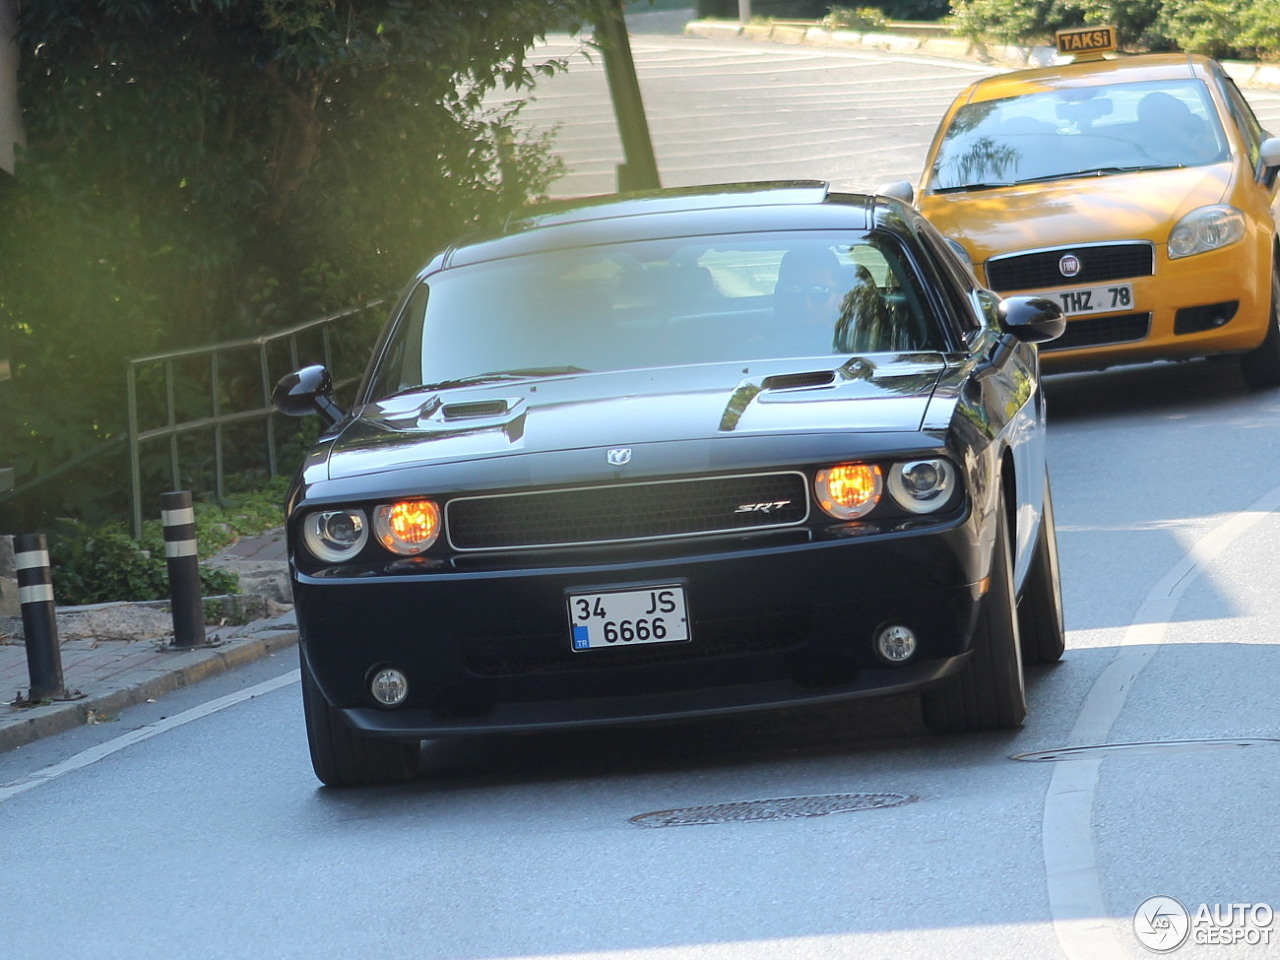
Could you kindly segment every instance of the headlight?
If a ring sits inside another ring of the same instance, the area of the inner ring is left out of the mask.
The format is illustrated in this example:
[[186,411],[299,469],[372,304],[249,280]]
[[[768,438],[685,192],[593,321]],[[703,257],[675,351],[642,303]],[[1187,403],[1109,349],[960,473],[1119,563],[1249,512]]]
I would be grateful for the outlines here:
[[924,459],[893,464],[889,471],[888,488],[895,502],[910,513],[923,514],[940,510],[950,502],[956,485],[956,471],[949,461],[942,459]]
[[342,562],[352,559],[360,553],[368,539],[367,521],[364,513],[357,509],[340,509],[313,512],[305,517],[302,524],[303,542],[310,553],[318,559],[327,562]]
[[881,497],[883,486],[881,468],[874,464],[850,463],[837,465],[818,471],[814,484],[817,499],[823,510],[832,516],[842,520],[858,519],[873,510]]
[[1183,217],[1169,234],[1168,251],[1170,259],[1177,259],[1217,249],[1236,242],[1243,238],[1245,231],[1245,216],[1240,210],[1225,205],[1218,205],[1199,208]]
[[373,520],[375,533],[380,543],[390,551],[403,556],[417,555],[428,549],[438,538],[441,527],[439,506],[431,500],[406,500],[377,506],[374,511]]

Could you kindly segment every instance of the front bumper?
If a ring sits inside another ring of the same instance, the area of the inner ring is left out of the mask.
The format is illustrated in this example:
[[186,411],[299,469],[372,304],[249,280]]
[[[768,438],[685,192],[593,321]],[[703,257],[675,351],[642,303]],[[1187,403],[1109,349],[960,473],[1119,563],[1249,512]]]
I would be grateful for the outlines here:
[[[1159,359],[1176,360],[1223,354],[1242,354],[1260,345],[1270,325],[1270,257],[1256,255],[1253,244],[1244,243],[1180,260],[1168,260],[1163,246],[1157,248],[1157,273],[1152,276],[1125,279],[1133,291],[1133,305],[1122,311],[1067,318],[1067,331],[1061,339],[1042,346],[1040,353],[1042,370],[1049,373],[1103,368],[1108,366]],[[1046,296],[1056,301],[1069,286],[1033,291],[1003,291]]]
[[[684,556],[620,557],[608,562],[585,562],[574,552],[517,567],[347,578],[294,573],[294,591],[303,655],[323,695],[356,728],[376,735],[412,739],[503,731],[551,729],[762,709],[924,689],[963,667],[976,618],[985,564],[972,517],[929,529],[811,542],[806,533],[729,539]],[[566,596],[569,591],[674,582],[685,586],[692,638],[687,642],[574,652],[571,648]],[[887,665],[873,650],[874,633],[887,624],[906,624],[919,637],[919,653],[905,665]],[[393,666],[408,677],[410,694],[404,705],[380,708],[368,693],[368,678],[380,667]]]

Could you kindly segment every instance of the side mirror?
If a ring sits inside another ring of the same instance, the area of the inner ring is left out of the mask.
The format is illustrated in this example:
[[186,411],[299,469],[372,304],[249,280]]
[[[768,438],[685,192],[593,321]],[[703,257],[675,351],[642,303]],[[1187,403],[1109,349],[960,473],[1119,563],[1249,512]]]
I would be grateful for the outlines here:
[[332,398],[332,379],[325,365],[316,364],[286,375],[277,382],[272,395],[273,404],[280,413],[296,417],[319,413],[328,425],[334,425],[346,415]]
[[914,189],[911,183],[907,181],[894,181],[880,186],[876,192],[880,195],[885,196],[911,204],[914,199]]
[[1024,342],[1041,343],[1053,340],[1062,335],[1066,327],[1066,320],[1059,304],[1044,297],[1012,296],[1001,301],[998,308],[999,323],[1003,331]]
[[1260,157],[1263,168],[1263,181],[1269,186],[1274,183],[1277,176],[1277,172],[1280,168],[1280,138],[1274,137],[1269,137],[1260,144]]

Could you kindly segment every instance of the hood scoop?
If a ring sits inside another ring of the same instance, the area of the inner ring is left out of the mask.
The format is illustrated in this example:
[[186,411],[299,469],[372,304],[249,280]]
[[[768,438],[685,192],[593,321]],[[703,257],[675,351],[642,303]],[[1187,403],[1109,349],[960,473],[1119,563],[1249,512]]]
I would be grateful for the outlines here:
[[452,421],[482,419],[487,419],[506,416],[511,410],[512,404],[506,399],[470,401],[444,404],[440,409],[440,414],[445,421]]
[[875,365],[862,357],[853,357],[839,368],[770,375],[759,381],[746,380],[738,385],[721,416],[719,429],[726,432],[734,430],[748,407],[761,393],[792,391],[831,387],[836,384],[857,380],[868,380],[875,372]]
[[767,376],[761,383],[761,389],[768,390],[800,389],[809,387],[828,386],[836,381],[836,372],[832,370],[817,371]]

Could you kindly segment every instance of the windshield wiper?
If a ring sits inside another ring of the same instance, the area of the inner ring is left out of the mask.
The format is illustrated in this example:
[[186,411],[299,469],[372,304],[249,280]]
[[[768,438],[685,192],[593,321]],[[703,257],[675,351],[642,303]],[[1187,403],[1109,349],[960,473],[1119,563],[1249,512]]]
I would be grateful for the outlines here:
[[1062,179],[1092,177],[1100,177],[1133,172],[1141,172],[1157,170],[1178,169],[1184,166],[1183,164],[1154,163],[1148,164],[1102,166],[1023,179],[1016,181],[1017,184],[1042,182]]
[[934,188],[932,192],[939,194],[1006,188],[1014,185],[1014,181],[1003,181],[977,182]]
[[567,365],[561,366],[533,367],[491,372],[411,386],[398,391],[390,396],[393,397],[418,392],[450,389],[496,382],[515,381],[590,372],[577,366]]

